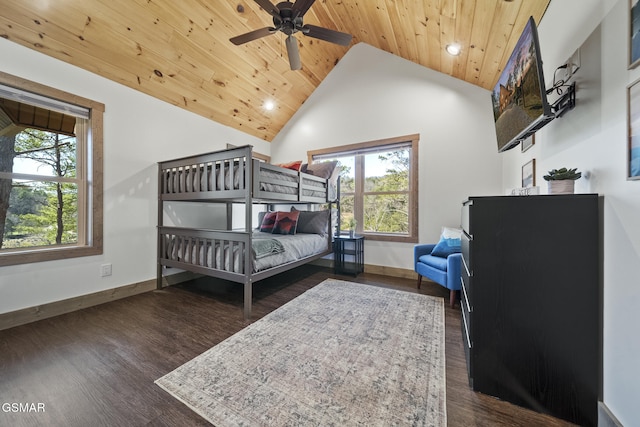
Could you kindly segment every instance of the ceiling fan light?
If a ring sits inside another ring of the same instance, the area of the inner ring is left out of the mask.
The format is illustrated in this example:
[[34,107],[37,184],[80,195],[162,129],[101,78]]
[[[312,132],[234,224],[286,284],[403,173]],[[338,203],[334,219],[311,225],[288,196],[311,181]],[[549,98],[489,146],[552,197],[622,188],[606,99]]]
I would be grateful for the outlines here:
[[455,43],[451,44],[446,45],[446,48],[445,48],[447,52],[448,53],[453,56],[458,56],[461,52],[461,47],[459,44]]

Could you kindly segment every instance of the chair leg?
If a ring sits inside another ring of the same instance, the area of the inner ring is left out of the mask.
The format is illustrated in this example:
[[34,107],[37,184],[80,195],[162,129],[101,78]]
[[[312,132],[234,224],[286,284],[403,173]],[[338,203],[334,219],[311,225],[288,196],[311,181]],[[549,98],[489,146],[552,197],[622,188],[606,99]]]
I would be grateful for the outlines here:
[[420,289],[421,285],[422,277],[419,273],[418,276],[417,290],[418,289]]
[[454,290],[450,290],[450,307],[453,308],[454,308],[457,297],[457,292]]

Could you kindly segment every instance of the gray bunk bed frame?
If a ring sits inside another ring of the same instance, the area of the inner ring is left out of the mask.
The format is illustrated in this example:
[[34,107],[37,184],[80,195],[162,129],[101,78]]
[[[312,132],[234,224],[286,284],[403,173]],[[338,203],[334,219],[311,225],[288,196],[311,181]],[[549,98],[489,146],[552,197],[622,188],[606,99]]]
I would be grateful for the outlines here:
[[[254,204],[315,204],[332,203],[329,196],[329,180],[269,164],[253,158],[251,146],[242,146],[158,163],[157,289],[163,288],[163,267],[171,267],[244,284],[244,319],[249,320],[251,316],[253,282],[259,281],[325,256],[332,252],[331,220],[327,232],[327,250],[313,255],[253,273],[252,256],[252,210]],[[204,229],[164,226],[164,202],[180,202],[226,203],[226,230]],[[168,241],[178,242],[182,252],[197,251],[203,247],[217,245],[239,251],[241,271],[203,265],[197,256],[173,258],[168,249]],[[243,230],[232,230],[232,204],[245,204],[245,225]],[[276,189],[287,187],[295,194],[283,193]]]

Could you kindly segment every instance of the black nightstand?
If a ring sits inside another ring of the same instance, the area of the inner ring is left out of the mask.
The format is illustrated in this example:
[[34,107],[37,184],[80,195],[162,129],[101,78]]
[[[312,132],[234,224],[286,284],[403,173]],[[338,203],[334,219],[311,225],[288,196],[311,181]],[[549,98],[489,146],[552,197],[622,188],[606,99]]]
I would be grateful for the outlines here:
[[355,235],[351,237],[347,235],[334,236],[334,272],[337,274],[352,274],[356,276],[360,273],[364,271],[364,236],[360,235]]

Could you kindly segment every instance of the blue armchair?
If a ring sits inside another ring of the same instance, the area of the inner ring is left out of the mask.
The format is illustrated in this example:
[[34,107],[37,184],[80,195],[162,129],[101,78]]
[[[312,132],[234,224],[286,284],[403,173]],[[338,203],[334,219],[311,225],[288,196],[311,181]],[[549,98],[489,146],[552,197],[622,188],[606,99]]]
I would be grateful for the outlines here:
[[450,290],[450,306],[454,307],[456,300],[456,291],[461,290],[461,253],[456,253],[452,254],[445,258],[431,255],[432,250],[437,245],[433,244],[420,244],[414,246],[414,266],[415,270],[418,274],[418,282],[417,287],[420,288],[423,275],[424,276]]

